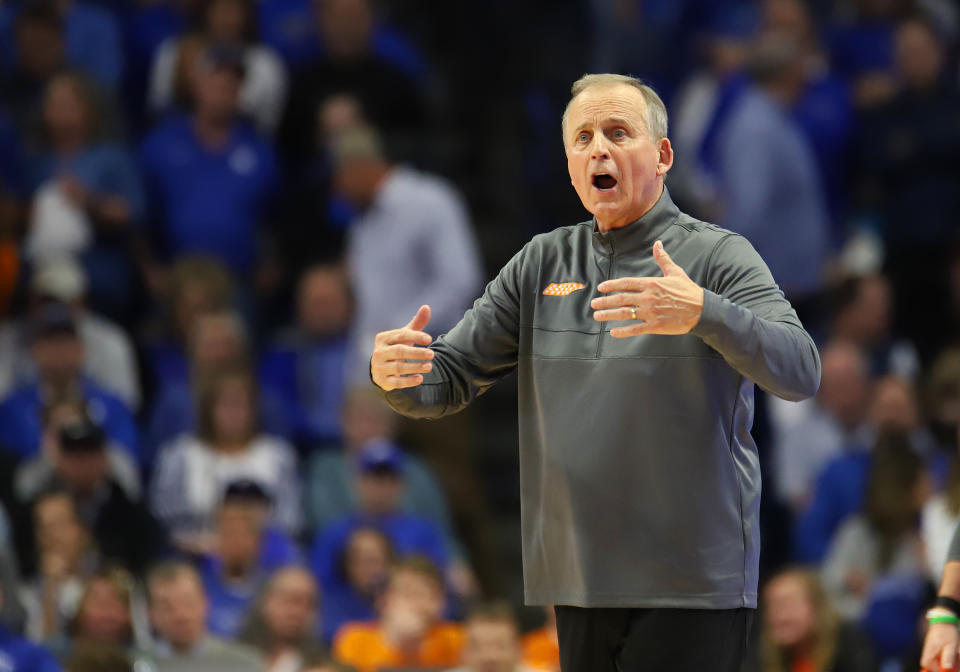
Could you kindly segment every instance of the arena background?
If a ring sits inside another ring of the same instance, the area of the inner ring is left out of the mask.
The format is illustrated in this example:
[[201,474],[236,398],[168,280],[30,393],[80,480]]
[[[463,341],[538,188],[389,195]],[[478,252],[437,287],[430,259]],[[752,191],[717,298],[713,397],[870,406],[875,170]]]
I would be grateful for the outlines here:
[[[796,641],[818,641],[833,669],[916,669],[923,622],[959,512],[960,330],[960,10],[952,0],[634,0],[437,2],[416,0],[2,0],[0,10],[0,571],[2,582],[0,658],[16,670],[59,669],[13,633],[43,645],[70,670],[121,669],[136,657],[164,669],[168,628],[144,582],[153,563],[175,559],[198,569],[214,634],[259,648],[280,670],[317,670],[341,623],[376,616],[390,558],[415,553],[440,566],[446,600],[441,618],[460,622],[474,604],[499,597],[515,608],[528,665],[555,665],[542,610],[522,607],[515,377],[506,378],[461,415],[436,423],[409,423],[383,410],[366,377],[372,333],[404,324],[422,302],[435,305],[434,335],[452,325],[501,266],[533,235],[587,219],[567,177],[559,120],[573,81],[586,72],[630,73],[653,86],[667,103],[677,161],[666,182],[681,209],[749,237],[822,349],[823,381],[817,400],[794,405],[757,393],[756,439],[764,475],[762,581],[779,576],[779,611],[759,619],[755,668],[778,671]],[[303,563],[306,576],[285,576],[308,596],[319,581],[318,626],[301,614],[295,662],[282,668],[280,637],[258,597],[278,567]],[[159,593],[178,581],[177,564],[156,571]],[[412,667],[457,667],[460,653],[445,659],[408,661]],[[357,533],[380,527],[345,556]],[[115,611],[92,613],[107,594]],[[409,569],[430,588],[429,571]]]

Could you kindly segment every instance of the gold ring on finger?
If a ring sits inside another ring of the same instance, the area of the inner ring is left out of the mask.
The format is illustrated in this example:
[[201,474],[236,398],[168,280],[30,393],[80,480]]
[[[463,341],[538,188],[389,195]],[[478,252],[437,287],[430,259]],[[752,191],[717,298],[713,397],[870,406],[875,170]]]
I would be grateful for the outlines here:
[[638,316],[637,312],[636,307],[631,307],[630,309],[631,315],[631,319],[634,320],[638,320]]

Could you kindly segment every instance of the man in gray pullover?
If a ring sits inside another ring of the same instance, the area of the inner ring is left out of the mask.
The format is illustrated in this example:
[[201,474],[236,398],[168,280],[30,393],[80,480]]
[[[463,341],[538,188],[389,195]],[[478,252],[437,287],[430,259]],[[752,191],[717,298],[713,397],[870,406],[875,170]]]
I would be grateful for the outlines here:
[[958,628],[960,621],[960,526],[955,531],[950,545],[935,605],[927,612],[926,616],[929,626],[925,638],[921,656],[921,666],[930,672],[942,672],[955,669],[958,658],[958,646],[960,639]]
[[563,672],[610,672],[654,669],[738,671],[758,592],[760,469],[751,434],[754,384],[780,397],[797,401],[816,393],[821,368],[816,347],[750,243],[743,237],[680,213],[662,183],[673,162],[665,107],[655,92],[634,79],[617,75],[589,75],[576,82],[561,125],[572,183],[593,220],[536,236],[510,260],[460,322],[435,342],[425,331],[431,309],[423,305],[407,326],[376,335],[370,375],[395,410],[411,417],[433,418],[457,412],[507,373],[519,367],[519,428],[525,597],[528,604],[555,604]]

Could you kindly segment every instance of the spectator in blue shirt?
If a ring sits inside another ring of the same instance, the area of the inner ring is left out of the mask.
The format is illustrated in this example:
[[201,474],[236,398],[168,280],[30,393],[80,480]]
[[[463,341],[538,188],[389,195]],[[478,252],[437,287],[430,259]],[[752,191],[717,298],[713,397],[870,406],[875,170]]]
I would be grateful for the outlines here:
[[[11,672],[61,672],[61,668],[52,654],[45,649],[15,635],[4,626],[0,624],[0,669],[7,670]],[[4,596],[0,594],[0,604]]]
[[352,532],[362,527],[369,527],[380,531],[388,538],[398,555],[420,554],[427,557],[444,572],[448,571],[450,555],[441,530],[428,519],[400,511],[400,502],[404,487],[404,456],[394,445],[382,442],[368,445],[355,458],[357,462],[356,482],[359,499],[359,510],[330,523],[318,533],[312,548],[311,563],[315,573],[324,587],[335,584],[338,579],[338,565]]
[[149,192],[156,215],[152,225],[157,244],[168,259],[186,253],[206,254],[221,260],[248,285],[256,266],[260,222],[276,181],[276,167],[272,148],[253,128],[238,119],[238,98],[244,72],[242,52],[223,45],[215,45],[206,50],[192,71],[193,114],[174,118],[161,125],[148,136],[142,148],[142,161]]
[[42,142],[30,148],[26,156],[28,185],[34,196],[33,213],[24,246],[27,256],[37,258],[54,255],[78,255],[84,263],[89,284],[89,299],[96,310],[114,317],[125,317],[133,308],[136,269],[129,259],[133,228],[141,221],[144,209],[144,195],[135,162],[122,146],[104,139],[112,135],[105,109],[92,81],[80,72],[66,72],[54,76],[45,88],[42,112]]
[[68,307],[62,304],[50,303],[42,308],[31,321],[30,351],[37,373],[37,381],[18,388],[0,403],[0,425],[3,429],[2,443],[4,448],[19,458],[31,457],[39,453],[41,441],[42,410],[47,400],[60,397],[79,396],[86,400],[89,412],[108,437],[128,451],[135,461],[139,461],[139,439],[135,423],[129,408],[119,399],[83,375],[84,351],[73,317]]
[[217,512],[212,552],[201,557],[199,570],[208,598],[210,606],[207,618],[209,630],[216,635],[231,639],[238,635],[253,602],[272,573],[280,568],[298,562],[298,553],[291,539],[279,528],[269,522],[270,499],[255,481],[236,481],[227,487],[223,501]]
[[341,410],[344,396],[347,337],[351,314],[351,299],[346,275],[341,267],[331,265],[308,268],[300,279],[296,300],[297,324],[282,333],[263,354],[260,361],[260,379],[264,386],[274,389],[292,416],[294,437],[301,446],[310,447],[339,439]]

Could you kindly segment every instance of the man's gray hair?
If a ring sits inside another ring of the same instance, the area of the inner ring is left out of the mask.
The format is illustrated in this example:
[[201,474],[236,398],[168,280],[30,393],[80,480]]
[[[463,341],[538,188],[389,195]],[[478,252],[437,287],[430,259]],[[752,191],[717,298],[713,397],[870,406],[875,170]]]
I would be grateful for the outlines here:
[[571,97],[563,113],[562,120],[563,145],[567,145],[567,123],[571,103],[586,89],[597,86],[605,86],[626,85],[638,89],[643,96],[645,103],[645,110],[644,115],[649,137],[655,142],[668,136],[668,118],[665,104],[658,94],[650,87],[634,77],[610,73],[587,74],[574,82],[571,88]]

